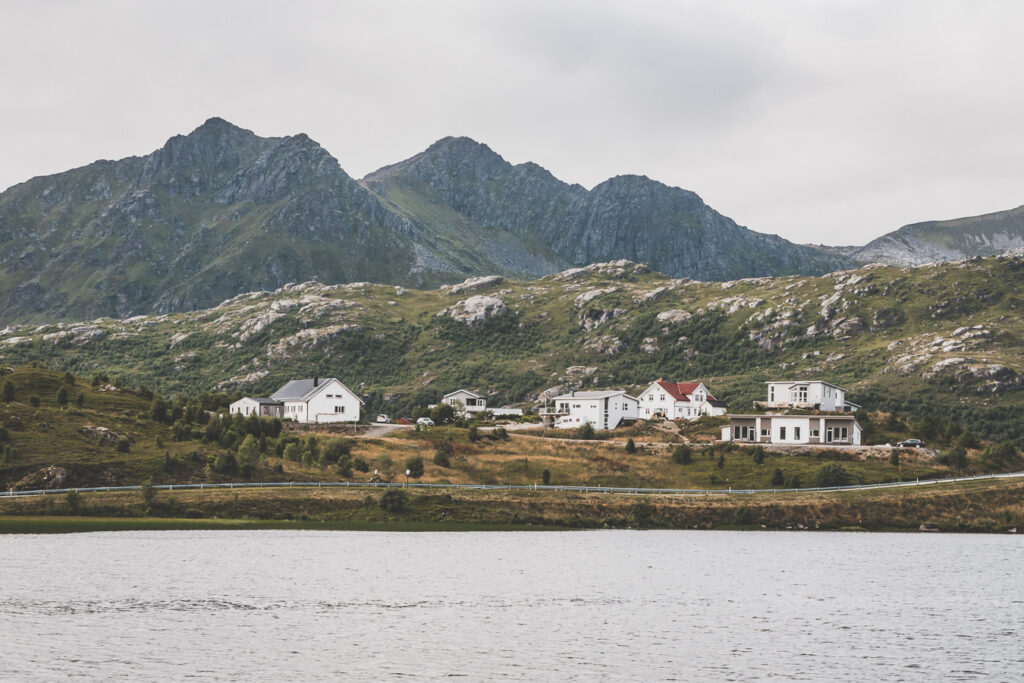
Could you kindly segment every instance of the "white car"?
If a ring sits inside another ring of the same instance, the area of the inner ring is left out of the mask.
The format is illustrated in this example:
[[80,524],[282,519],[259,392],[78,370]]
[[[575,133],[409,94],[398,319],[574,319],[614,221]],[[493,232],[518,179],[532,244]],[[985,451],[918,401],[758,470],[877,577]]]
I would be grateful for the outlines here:
[[390,419],[388,415],[386,414],[379,414],[376,418],[376,422],[379,423],[389,423]]
[[429,427],[434,426],[434,422],[431,418],[427,417],[421,417],[417,419],[417,425],[425,426]]

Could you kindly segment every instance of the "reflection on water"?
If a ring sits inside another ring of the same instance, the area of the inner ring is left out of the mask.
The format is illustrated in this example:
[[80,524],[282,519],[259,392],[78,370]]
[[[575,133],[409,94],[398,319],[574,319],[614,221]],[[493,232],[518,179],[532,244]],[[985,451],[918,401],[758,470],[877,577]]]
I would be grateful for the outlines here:
[[1024,585],[1020,539],[1011,536],[647,531],[468,533],[403,533],[288,531],[160,531],[0,537],[0,641],[3,645],[0,679],[47,680],[72,676],[103,680],[206,679],[245,680],[426,679],[460,677],[472,680],[886,680],[1020,680],[1024,658]]

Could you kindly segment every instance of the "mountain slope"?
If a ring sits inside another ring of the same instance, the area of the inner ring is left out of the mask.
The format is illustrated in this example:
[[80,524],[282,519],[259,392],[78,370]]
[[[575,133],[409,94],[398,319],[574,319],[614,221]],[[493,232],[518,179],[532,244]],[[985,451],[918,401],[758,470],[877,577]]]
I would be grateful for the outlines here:
[[1012,249],[1024,248],[1024,206],[1010,210],[972,217],[949,220],[924,222],[908,225],[874,240],[862,247],[843,248],[844,253],[857,261],[865,263],[876,262],[897,265],[921,265],[926,263],[948,261],[971,257],[996,255]]
[[266,139],[214,117],[188,135],[174,137],[148,156],[98,162],[60,174],[33,179],[0,193],[0,323],[111,317],[200,309],[243,292],[278,288],[288,283],[313,279],[331,283],[372,281],[420,287],[458,281],[470,275],[494,274],[533,279],[572,266],[625,257],[649,262],[672,275],[711,280],[759,275],[826,272],[847,264],[845,258],[749,231],[706,206],[696,194],[636,176],[615,177],[590,190],[561,182],[536,164],[511,165],[484,145],[465,138],[446,138],[419,155],[357,181],[348,176],[333,157],[305,135]]
[[381,169],[363,178],[363,184],[398,206],[440,204],[453,208],[459,215],[485,229],[500,228],[536,244],[545,244],[565,263],[578,266],[622,258],[646,263],[656,270],[675,276],[706,280],[785,274],[822,274],[845,266],[848,262],[841,256],[827,254],[815,248],[795,245],[779,237],[749,231],[707,206],[695,193],[665,185],[642,176],[617,176],[590,189],[564,183],[536,164],[528,163],[513,166],[486,146],[467,138],[445,138],[408,160]]

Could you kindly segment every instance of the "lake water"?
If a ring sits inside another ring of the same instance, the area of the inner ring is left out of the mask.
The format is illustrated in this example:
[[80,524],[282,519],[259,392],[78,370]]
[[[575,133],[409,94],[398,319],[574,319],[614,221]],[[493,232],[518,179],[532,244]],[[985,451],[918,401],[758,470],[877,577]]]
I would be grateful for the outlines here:
[[403,533],[304,531],[159,531],[0,537],[0,678],[19,681],[80,677],[87,680],[329,680],[432,679],[557,681],[740,680],[1021,680],[1024,676],[1024,555],[1021,539],[1013,536],[674,531]]

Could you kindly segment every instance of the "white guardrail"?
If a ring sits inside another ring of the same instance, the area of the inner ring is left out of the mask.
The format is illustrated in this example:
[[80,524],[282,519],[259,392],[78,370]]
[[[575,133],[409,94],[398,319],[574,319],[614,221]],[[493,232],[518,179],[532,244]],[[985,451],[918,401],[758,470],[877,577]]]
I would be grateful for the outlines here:
[[[153,485],[153,489],[160,491],[257,488],[375,488],[493,490],[547,491],[620,494],[663,494],[708,495],[752,494],[795,492],[825,492],[926,486],[973,481],[1024,477],[1024,472],[969,476],[831,487],[747,489],[690,489],[549,485],[500,485],[478,484],[452,484],[385,482],[244,482]],[[136,491],[143,488],[139,485],[29,490],[23,491],[7,490],[1,497],[18,497],[59,494],[74,491],[81,493],[93,492]]]

